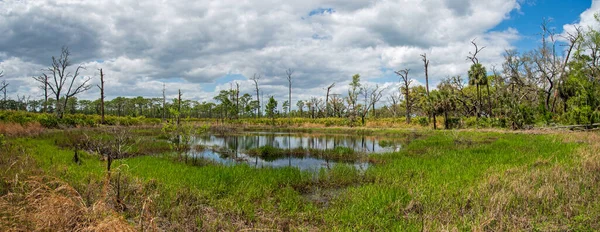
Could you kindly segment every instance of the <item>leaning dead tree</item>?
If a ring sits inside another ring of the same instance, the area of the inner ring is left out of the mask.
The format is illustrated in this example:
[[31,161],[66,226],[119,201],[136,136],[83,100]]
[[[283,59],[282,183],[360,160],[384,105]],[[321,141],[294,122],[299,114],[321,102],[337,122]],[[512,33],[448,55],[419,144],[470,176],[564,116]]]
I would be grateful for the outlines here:
[[407,124],[410,124],[411,120],[411,105],[412,105],[410,97],[410,84],[412,83],[412,79],[409,78],[409,73],[410,69],[403,69],[405,70],[395,71],[395,73],[401,77],[401,81],[403,82],[403,86],[401,87],[401,91],[404,92],[405,97],[406,111],[406,120]]
[[258,82],[261,77],[261,75],[254,74],[252,78],[250,79],[254,82],[255,86],[257,102],[258,103],[257,110],[256,114],[257,118],[260,117],[261,113],[261,106],[259,94],[259,86]]
[[[47,73],[43,74],[49,76],[47,83],[56,100],[56,109],[55,109],[57,117],[62,118],[65,111],[68,99],[90,89],[91,87],[88,83],[91,79],[91,77],[83,77],[82,80],[76,83],[78,79],[82,77],[80,71],[85,68],[79,64],[73,73],[67,69],[72,65],[70,59],[70,52],[67,47],[63,47],[59,57],[52,57],[52,65],[47,69]],[[64,97],[63,101],[61,103],[61,97]]]

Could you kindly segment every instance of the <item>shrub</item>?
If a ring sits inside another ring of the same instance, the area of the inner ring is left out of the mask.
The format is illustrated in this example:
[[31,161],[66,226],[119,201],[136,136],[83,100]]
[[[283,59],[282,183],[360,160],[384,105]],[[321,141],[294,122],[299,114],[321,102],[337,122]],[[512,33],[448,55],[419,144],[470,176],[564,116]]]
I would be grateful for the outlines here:
[[427,117],[417,117],[417,121],[419,125],[425,127],[429,125],[429,122]]

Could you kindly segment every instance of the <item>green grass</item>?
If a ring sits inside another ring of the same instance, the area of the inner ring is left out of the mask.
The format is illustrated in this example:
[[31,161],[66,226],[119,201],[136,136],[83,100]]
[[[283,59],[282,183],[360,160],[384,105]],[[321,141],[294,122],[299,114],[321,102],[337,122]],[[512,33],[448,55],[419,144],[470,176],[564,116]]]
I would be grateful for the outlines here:
[[271,161],[283,158],[290,156],[300,158],[309,157],[313,157],[321,159],[328,160],[336,162],[356,162],[365,157],[365,154],[346,147],[336,147],[332,149],[328,149],[326,150],[322,149],[304,148],[295,148],[290,150],[283,148],[278,148],[268,145],[260,147],[250,149],[245,152],[252,157],[259,157],[266,161]]
[[[155,202],[162,211],[173,210],[172,205],[181,200],[184,192],[193,196],[202,204],[251,225],[283,229],[287,227],[299,229],[346,230],[367,230],[418,231],[424,226],[434,229],[449,228],[468,230],[478,228],[490,211],[489,204],[517,178],[535,173],[548,173],[557,167],[569,170],[579,164],[579,158],[572,154],[583,145],[572,143],[564,143],[559,135],[541,135],[482,132],[429,132],[410,142],[399,152],[369,155],[369,159],[377,163],[362,173],[348,165],[339,165],[328,171],[324,170],[316,174],[291,168],[274,169],[270,168],[257,169],[246,165],[225,166],[213,164],[197,167],[176,161],[171,155],[141,156],[115,161],[113,168],[145,184],[157,182]],[[101,179],[105,172],[105,163],[93,155],[83,154],[81,166],[72,162],[73,152],[56,148],[51,137],[21,138],[13,142],[27,148],[44,170],[65,180],[81,189],[90,178]],[[545,219],[551,219],[551,223],[575,224],[570,228],[591,229],[581,224],[598,218],[598,212],[576,217],[557,215],[545,208],[554,207],[569,199],[558,198],[558,203],[541,202],[529,205],[539,210],[534,213],[516,211],[525,200],[519,194],[508,192],[508,201],[501,212],[518,214],[529,218],[534,227],[542,229],[555,228],[539,223]],[[325,199],[326,203],[312,201],[308,196],[317,190],[330,190],[336,193]],[[502,181],[498,189],[491,188],[490,180],[496,178]],[[579,210],[600,209],[597,201]],[[531,188],[536,191],[544,187],[543,183]],[[501,226],[505,219],[499,218],[494,222]],[[176,219],[177,213],[162,213]],[[217,223],[232,223],[231,220]],[[595,194],[595,190],[585,194]],[[555,186],[557,192],[561,186]]]

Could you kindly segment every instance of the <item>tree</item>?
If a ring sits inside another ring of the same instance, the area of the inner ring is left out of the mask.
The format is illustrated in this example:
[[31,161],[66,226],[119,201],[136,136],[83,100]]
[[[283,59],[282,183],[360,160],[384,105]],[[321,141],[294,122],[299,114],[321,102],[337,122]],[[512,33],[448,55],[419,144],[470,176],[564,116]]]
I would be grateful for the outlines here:
[[395,73],[401,77],[401,81],[403,82],[403,85],[400,90],[404,92],[406,108],[406,120],[407,124],[410,124],[411,120],[411,104],[410,93],[410,89],[409,87],[413,80],[409,78],[409,73],[410,69],[403,69],[405,70],[395,71]]
[[[292,78],[293,70],[288,68],[288,70],[286,70],[286,74],[289,85],[289,96],[288,103],[291,102],[291,98],[292,82]],[[291,124],[291,115],[288,114],[288,123]]]
[[163,98],[162,99],[162,121],[164,122],[166,118],[166,96],[165,91],[166,93],[166,88],[165,83],[163,83],[163,87],[162,94]]
[[69,57],[71,53],[67,47],[63,47],[60,56],[57,58],[53,56],[52,59],[52,65],[45,71],[49,72],[42,75],[49,75],[51,80],[48,82],[48,86],[55,97],[56,101],[56,111],[57,117],[62,118],[65,111],[68,99],[90,89],[92,87],[87,83],[92,79],[89,77],[83,77],[83,80],[78,83],[75,82],[81,77],[79,72],[85,67],[78,65],[73,74],[67,69],[72,65]]
[[[586,32],[581,35],[579,39],[574,41],[577,43],[573,56],[573,60],[569,63],[568,76],[564,82],[562,89],[564,95],[568,95],[566,114],[569,121],[579,124],[587,124],[588,128],[592,128],[596,122],[600,121],[600,77],[599,79],[600,71],[600,32],[590,27]],[[595,15],[596,22],[600,22],[600,17]]]
[[258,77],[255,73],[251,79],[254,83],[255,84],[256,96],[258,104],[256,115],[258,119],[261,115],[261,107],[259,95],[259,86],[258,81],[261,77],[261,75],[258,75]]
[[37,86],[44,92],[44,99],[43,108],[43,112],[47,112],[48,100],[49,94],[48,89],[48,82],[49,78],[46,74],[32,78],[41,84]]
[[[430,92],[429,88],[428,75],[429,60],[427,58],[427,54],[425,53],[421,55],[424,65],[425,77],[426,85],[427,101],[429,105],[431,105]],[[435,112],[431,112],[427,114],[433,117],[433,126],[434,130],[437,129],[436,115]],[[427,107],[430,108],[431,108],[431,106]]]
[[455,88],[452,84],[452,80],[453,79],[449,78],[444,80],[438,85],[437,90],[432,91],[430,97],[431,95],[431,100],[433,107],[434,112],[440,114],[444,116],[444,129],[450,129],[451,125],[450,126],[449,114],[456,109],[456,100]]
[[[487,86],[488,84],[488,80],[485,67],[479,63],[472,64],[468,72],[469,80],[469,85],[473,85],[476,86],[477,90],[477,95],[478,103],[476,109],[477,107],[477,118],[481,117],[480,116],[482,99],[481,98],[481,91],[480,86]],[[488,97],[489,95],[489,85],[488,87]]]
[[358,110],[356,105],[358,100],[358,96],[360,93],[361,87],[360,80],[360,76],[359,74],[355,74],[352,78],[352,82],[348,85],[350,85],[350,89],[348,91],[348,103],[350,110],[349,108],[350,111],[348,112],[352,122],[356,116]]
[[373,88],[368,85],[365,84],[361,89],[361,94],[363,95],[364,99],[364,105],[362,106],[360,115],[361,117],[361,121],[363,125],[367,125],[365,119],[370,109],[370,107],[374,107],[375,103],[380,99],[382,95],[382,91],[386,89],[382,88],[381,88],[377,85]]
[[[560,80],[564,80],[564,76],[566,75],[565,69],[570,57],[571,52],[572,52],[578,38],[571,35],[570,41],[573,41],[568,46],[567,52],[563,63],[556,50],[557,42],[555,38],[555,34],[553,30],[549,28],[549,20],[545,19],[541,24],[542,34],[541,32],[542,42],[541,47],[536,50],[533,59],[541,83],[541,88],[545,95],[544,108],[545,112],[554,113],[555,109],[556,95],[555,91],[556,82]],[[554,100],[550,99],[554,96]],[[580,29],[576,29],[577,32]]]
[[100,101],[101,99],[100,111],[101,109],[101,124],[104,124],[105,122],[105,112],[104,101],[105,97],[104,92],[104,74],[102,69],[100,69],[100,85],[97,85],[97,86],[100,90],[101,96]]
[[396,92],[392,92],[387,98],[390,105],[388,108],[388,109],[391,113],[393,117],[397,117],[398,112],[399,110],[399,106],[398,106],[401,99],[401,93]]
[[272,119],[272,124],[275,125],[274,119],[276,114],[275,110],[277,107],[277,102],[272,95],[269,99],[268,103],[266,106],[266,113],[268,117]]
[[304,101],[300,100],[299,100],[296,105],[297,105],[299,112],[299,116],[302,117],[303,115]]
[[290,109],[290,105],[288,101],[287,100],[283,102],[282,106],[284,113],[284,114],[288,114],[289,116],[289,112],[288,110]]
[[479,120],[481,108],[481,101],[480,86],[484,78],[487,85],[487,81],[485,69],[479,62],[477,57],[478,53],[482,51],[486,46],[479,48],[474,39],[471,42],[475,48],[475,52],[469,52],[469,56],[467,56],[467,59],[472,61],[473,64],[470,69],[468,73],[469,79],[469,85],[476,85],[478,102],[476,105],[476,114],[477,120]]
[[178,103],[177,110],[177,126],[181,125],[180,124],[181,114],[181,107],[182,99],[181,101],[182,94],[180,89],[178,90],[178,94],[177,105]]
[[237,82],[235,82],[236,87],[235,92],[235,101],[236,105],[235,110],[235,117],[238,118],[241,110],[240,109],[239,95],[240,91],[239,90],[239,83]]
[[372,106],[371,105],[373,116],[373,117],[377,117],[376,112],[375,104],[381,99],[382,95],[382,92],[387,88],[379,88],[379,87],[377,84],[375,88],[370,94],[370,103]]
[[223,122],[225,118],[231,117],[229,112],[234,110],[231,109],[235,106],[234,105],[230,99],[231,91],[225,90],[221,90],[218,95],[214,97],[214,99],[221,102],[221,104],[217,106],[220,112],[221,112],[220,116]]
[[326,100],[326,117],[329,117],[330,115],[330,111],[329,100],[330,90],[335,86],[335,82],[333,83],[327,87]]
[[[4,110],[6,108],[7,94],[6,95],[8,85],[10,84],[6,83],[6,80],[2,80],[2,82],[0,82],[0,91],[2,91],[4,96],[3,95],[3,99],[2,106]],[[0,77],[1,79],[4,75],[4,72],[2,71],[0,71]]]

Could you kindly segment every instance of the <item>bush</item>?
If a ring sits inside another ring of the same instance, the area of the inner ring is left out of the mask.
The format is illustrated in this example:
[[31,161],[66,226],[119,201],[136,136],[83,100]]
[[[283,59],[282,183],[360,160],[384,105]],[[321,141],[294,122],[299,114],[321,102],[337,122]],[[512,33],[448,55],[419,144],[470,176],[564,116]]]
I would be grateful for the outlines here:
[[427,117],[417,117],[416,120],[420,126],[427,127],[429,125],[429,121]]
[[[36,113],[20,111],[10,111],[12,110],[4,111],[0,110],[0,122],[17,123],[22,125],[26,125],[35,122],[39,123],[46,128],[58,128],[60,125],[70,127],[76,127],[80,126],[93,127],[101,123],[101,117],[98,115],[72,114],[65,114],[62,119],[58,119],[54,114],[44,113]],[[162,120],[154,118],[148,119],[142,116],[140,117],[131,117],[105,116],[105,124],[110,125],[122,125],[127,126],[149,124],[159,124]]]
[[[451,129],[460,128],[461,126],[461,120],[460,118],[456,118],[450,117],[446,119],[447,121],[448,128],[446,129]],[[446,125],[446,121],[444,121],[444,125]]]
[[58,124],[58,119],[54,116],[46,114],[42,114],[38,116],[38,121],[43,127],[50,128],[57,128],[59,123]]

